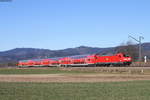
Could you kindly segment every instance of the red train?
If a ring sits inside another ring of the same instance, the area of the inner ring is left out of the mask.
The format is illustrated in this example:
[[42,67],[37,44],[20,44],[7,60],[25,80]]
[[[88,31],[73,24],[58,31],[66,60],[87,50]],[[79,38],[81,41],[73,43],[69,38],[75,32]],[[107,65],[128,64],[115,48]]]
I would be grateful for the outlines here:
[[66,67],[73,66],[120,66],[124,65],[122,66],[130,65],[132,62],[132,58],[124,54],[120,53],[118,53],[118,54],[106,56],[107,55],[103,56],[98,55],[100,54],[84,55],[71,56],[65,57],[52,58],[44,59],[39,59],[25,60],[19,61],[18,66],[23,67],[41,66],[62,66]]

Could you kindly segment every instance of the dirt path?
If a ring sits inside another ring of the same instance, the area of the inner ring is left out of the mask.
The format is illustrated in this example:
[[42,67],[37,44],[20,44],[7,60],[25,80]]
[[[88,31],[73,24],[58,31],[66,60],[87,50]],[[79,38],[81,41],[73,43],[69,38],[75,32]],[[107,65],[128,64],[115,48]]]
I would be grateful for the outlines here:
[[0,75],[0,82],[108,82],[121,81],[125,81],[142,80],[150,80],[150,75],[127,75],[111,74],[80,74],[76,75],[68,74],[41,74],[43,75],[39,74],[30,75],[32,74],[28,75]]

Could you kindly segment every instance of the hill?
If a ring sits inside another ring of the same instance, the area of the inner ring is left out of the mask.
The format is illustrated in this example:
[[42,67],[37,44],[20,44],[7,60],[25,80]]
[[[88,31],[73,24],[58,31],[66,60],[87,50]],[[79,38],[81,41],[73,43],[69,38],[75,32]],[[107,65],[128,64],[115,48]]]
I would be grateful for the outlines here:
[[[14,62],[19,60],[30,59],[34,59],[45,58],[54,57],[69,56],[74,55],[89,54],[98,53],[102,54],[109,53],[114,53],[115,47],[103,48],[93,47],[82,46],[74,48],[69,48],[62,50],[54,50],[44,49],[28,48],[16,48],[11,50],[0,52],[0,63],[7,62]],[[146,55],[150,57],[150,43],[143,43],[142,45],[143,51],[143,55]]]

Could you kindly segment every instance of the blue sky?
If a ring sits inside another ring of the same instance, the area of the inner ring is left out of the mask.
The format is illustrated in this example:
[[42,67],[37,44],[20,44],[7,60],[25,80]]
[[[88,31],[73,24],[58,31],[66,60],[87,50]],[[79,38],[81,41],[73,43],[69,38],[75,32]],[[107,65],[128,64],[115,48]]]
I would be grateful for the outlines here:
[[39,48],[43,48],[55,50],[75,47],[83,45],[87,46],[98,47],[110,47],[117,46],[124,42],[128,41],[128,34],[138,38],[141,32],[145,38],[142,42],[150,42],[150,5],[150,0],[12,0],[12,2],[0,2],[0,34],[1,38],[0,41],[0,51],[9,50],[9,49],[25,47]]

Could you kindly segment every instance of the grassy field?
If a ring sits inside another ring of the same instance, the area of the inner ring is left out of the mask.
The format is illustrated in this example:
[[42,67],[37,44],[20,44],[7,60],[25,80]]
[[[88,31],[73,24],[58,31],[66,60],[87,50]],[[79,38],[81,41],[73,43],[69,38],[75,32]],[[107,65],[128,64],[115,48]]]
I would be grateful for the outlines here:
[[135,81],[131,82],[120,82],[100,83],[0,83],[0,99],[3,100],[150,100],[150,81]]
[[92,71],[87,71],[73,70],[62,70],[58,68],[45,68],[47,69],[43,68],[45,69],[40,69],[36,68],[34,69],[30,68],[26,69],[22,69],[8,68],[0,68],[0,74],[60,74],[61,73],[66,74],[64,73],[68,74],[66,73],[70,74],[69,73],[73,74],[80,73],[97,73]]
[[[51,83],[43,83],[40,81],[42,83],[36,82],[38,83],[28,82],[14,82],[10,81],[12,82],[0,82],[0,100],[150,100],[150,81],[136,81],[116,82],[95,82],[90,83],[84,82],[73,83],[73,81],[65,83],[63,81],[58,83],[55,82]],[[52,74],[56,75],[57,77],[53,77],[58,79],[58,77],[56,74],[65,74],[63,77],[66,75],[66,79],[70,78],[71,79],[76,78],[74,79],[78,79],[84,77],[83,80],[88,79],[88,80],[93,79],[93,78],[97,80],[102,78],[102,76],[97,76],[100,72],[101,73],[114,74],[115,72],[115,75],[128,74],[130,73],[131,76],[135,76],[131,74],[138,74],[140,78],[144,74],[150,74],[150,68],[102,68],[98,67],[100,68],[93,67],[95,68],[41,68],[26,68],[22,69],[14,68],[0,68],[0,73],[1,77],[2,77],[4,73],[4,77],[8,80],[10,76],[14,76],[12,75],[8,76],[8,74],[17,74],[16,79],[18,79],[20,73],[21,74],[37,74],[39,75],[32,79],[38,80],[37,79],[42,76],[40,75],[43,74],[50,74],[48,78],[46,80],[52,78]],[[22,77],[26,80],[31,78],[29,75],[25,76],[25,75]],[[109,79],[108,78],[106,74],[106,79],[104,77],[104,80]],[[119,80],[122,76],[118,76]],[[128,76],[126,78],[132,79]],[[89,76],[86,76],[85,77],[86,73]],[[90,76],[91,74],[96,76]],[[75,76],[75,75],[80,75],[76,77]],[[143,73],[140,72],[143,70]],[[110,81],[112,78],[111,76]]]
[[66,74],[84,74],[89,73],[87,74],[92,73],[102,73],[111,74],[109,73],[114,74],[150,74],[150,67],[75,67],[63,68],[54,67],[50,68],[0,68],[0,74],[61,74],[59,73]]

